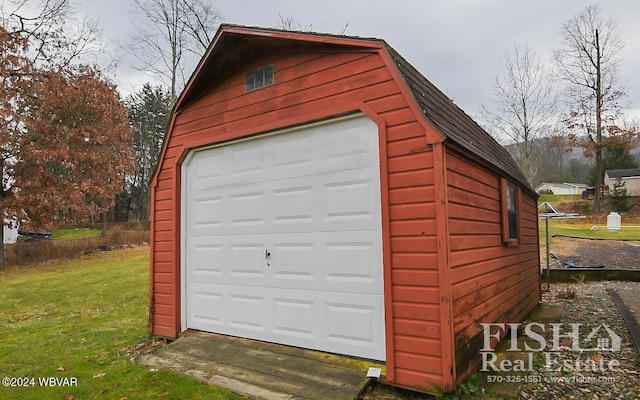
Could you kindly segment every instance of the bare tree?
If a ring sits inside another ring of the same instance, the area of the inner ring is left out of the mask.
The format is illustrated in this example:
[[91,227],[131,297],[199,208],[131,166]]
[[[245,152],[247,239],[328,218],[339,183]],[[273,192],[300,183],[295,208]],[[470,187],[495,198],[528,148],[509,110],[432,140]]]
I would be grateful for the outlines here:
[[[279,14],[279,20],[276,26],[276,28],[288,31],[301,32],[313,32],[313,24],[303,24],[291,16],[284,16]],[[340,35],[345,35],[346,32],[349,26],[349,22],[346,22],[340,29],[337,34]]]
[[222,18],[221,12],[206,0],[135,0],[136,13],[140,17],[134,21],[134,30],[130,36],[131,41],[126,50],[140,61],[138,68],[167,85],[170,89],[172,101],[176,99],[179,92],[185,84],[189,65],[189,58],[186,53],[192,53],[199,59],[205,52]]
[[68,0],[4,0],[0,6],[0,20],[5,28],[12,34],[27,40],[29,44],[29,55],[34,62],[60,68],[65,68],[71,64],[80,61],[86,56],[100,54],[103,48],[101,39],[102,29],[100,24],[84,15]]
[[[606,140],[606,126],[611,125],[621,112],[619,101],[625,94],[619,83],[618,71],[621,61],[620,52],[623,47],[623,42],[616,28],[617,23],[614,19],[603,20],[600,7],[592,4],[562,24],[560,32],[563,47],[554,52],[554,57],[557,67],[557,74],[567,84],[565,92],[569,108],[566,122],[571,131],[571,138],[576,142],[579,135],[586,135],[585,154],[592,154],[595,159],[596,178],[595,190],[599,195],[603,182],[603,170],[602,153]],[[594,209],[597,213],[601,208],[601,198],[597,194],[594,198]]]
[[279,14],[279,23],[275,26],[279,29],[290,31],[309,32],[313,31],[313,24],[307,24],[303,25],[292,16],[284,16]]
[[549,133],[549,127],[556,114],[557,96],[554,90],[553,81],[550,75],[545,70],[535,52],[526,45],[522,46],[515,43],[513,50],[507,50],[504,57],[504,62],[500,64],[501,74],[496,77],[491,86],[493,95],[493,104],[489,107],[482,104],[481,111],[483,116],[491,126],[490,130],[498,134],[501,138],[506,138],[515,145],[515,157],[530,185],[533,185],[538,169],[536,161],[539,160],[536,141]]

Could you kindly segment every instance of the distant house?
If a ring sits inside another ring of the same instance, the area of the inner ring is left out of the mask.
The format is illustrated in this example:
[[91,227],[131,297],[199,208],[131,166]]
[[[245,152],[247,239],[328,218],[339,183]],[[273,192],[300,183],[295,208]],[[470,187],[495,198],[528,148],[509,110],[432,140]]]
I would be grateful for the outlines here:
[[580,195],[587,188],[587,184],[577,183],[551,183],[543,182],[534,190],[539,194],[569,195]]
[[604,181],[604,185],[608,186],[610,191],[614,189],[614,184],[619,180],[622,182],[626,183],[627,193],[631,196],[640,196],[640,168],[631,169],[609,170],[605,171]]

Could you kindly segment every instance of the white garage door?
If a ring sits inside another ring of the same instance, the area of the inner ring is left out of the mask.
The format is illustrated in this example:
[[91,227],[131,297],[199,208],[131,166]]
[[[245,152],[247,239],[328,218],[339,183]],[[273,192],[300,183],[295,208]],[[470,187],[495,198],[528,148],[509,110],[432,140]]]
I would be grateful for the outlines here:
[[183,327],[379,360],[385,360],[379,161],[377,125],[365,117],[356,117],[266,136],[191,153],[183,168]]

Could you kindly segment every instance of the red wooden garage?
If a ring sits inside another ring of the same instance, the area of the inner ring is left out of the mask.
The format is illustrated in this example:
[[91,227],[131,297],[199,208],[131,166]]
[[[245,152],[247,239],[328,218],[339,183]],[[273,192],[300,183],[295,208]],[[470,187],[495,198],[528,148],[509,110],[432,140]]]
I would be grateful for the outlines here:
[[383,361],[387,367],[387,383],[427,391],[450,391],[478,368],[482,343],[480,323],[520,321],[540,302],[540,287],[536,196],[507,152],[460,109],[383,40],[223,25],[175,106],[153,185],[150,330],[154,334],[175,339],[183,330],[194,329]]

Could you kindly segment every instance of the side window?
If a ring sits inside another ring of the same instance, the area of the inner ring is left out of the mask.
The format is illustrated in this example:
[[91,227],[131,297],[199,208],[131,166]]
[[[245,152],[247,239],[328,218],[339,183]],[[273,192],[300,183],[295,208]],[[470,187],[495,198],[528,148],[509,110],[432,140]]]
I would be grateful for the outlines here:
[[519,200],[519,192],[517,187],[503,178],[501,183],[502,211],[502,229],[503,241],[508,245],[517,245],[519,237],[519,216],[518,214],[519,208],[518,204]]

